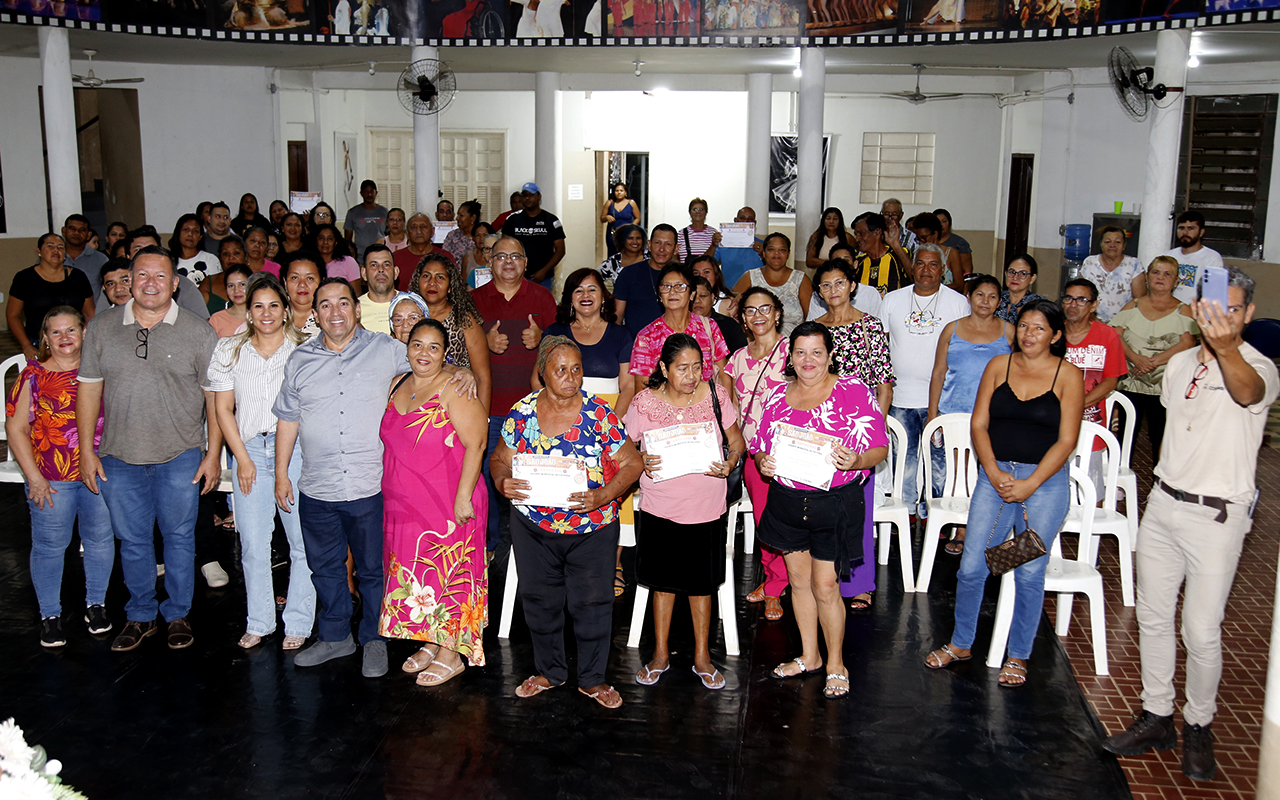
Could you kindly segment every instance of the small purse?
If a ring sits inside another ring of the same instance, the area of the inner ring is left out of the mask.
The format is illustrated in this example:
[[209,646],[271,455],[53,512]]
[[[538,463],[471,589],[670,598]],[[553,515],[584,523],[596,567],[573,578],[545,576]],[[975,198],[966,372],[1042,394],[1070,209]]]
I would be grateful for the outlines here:
[[[746,455],[744,451],[726,478],[727,482],[727,489],[726,504],[730,508],[741,499],[744,485],[744,471]],[[730,450],[723,422],[716,386],[715,377],[709,383],[715,418],[721,434],[721,448],[723,460],[728,460]]]
[[1023,532],[995,546],[990,546],[990,536],[994,534],[995,522],[988,540],[988,546],[985,550],[986,561],[991,574],[999,576],[1037,558],[1046,555],[1047,549],[1042,539],[1029,525],[1025,505],[1023,503],[1023,516],[1027,526]]

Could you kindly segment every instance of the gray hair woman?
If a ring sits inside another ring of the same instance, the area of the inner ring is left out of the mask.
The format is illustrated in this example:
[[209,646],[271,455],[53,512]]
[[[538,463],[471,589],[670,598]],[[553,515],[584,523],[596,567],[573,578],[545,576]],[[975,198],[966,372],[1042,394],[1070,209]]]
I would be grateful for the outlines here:
[[426,301],[420,296],[413,292],[398,292],[391,301],[388,315],[391,335],[407,344],[409,335],[414,326],[424,318],[429,318],[430,314]]

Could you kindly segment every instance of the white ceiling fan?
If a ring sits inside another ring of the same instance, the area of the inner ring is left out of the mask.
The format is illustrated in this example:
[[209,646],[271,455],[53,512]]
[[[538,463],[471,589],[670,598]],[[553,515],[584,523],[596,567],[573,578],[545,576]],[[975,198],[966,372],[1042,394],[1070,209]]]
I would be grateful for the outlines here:
[[953,99],[967,96],[971,93],[923,93],[920,88],[920,75],[925,65],[917,63],[912,65],[916,73],[916,85],[914,91],[904,91],[882,94],[881,96],[890,99],[901,99],[917,105],[933,100]]
[[135,83],[143,82],[144,78],[140,77],[109,79],[103,79],[96,77],[93,70],[92,59],[98,52],[93,49],[85,49],[84,52],[89,62],[89,68],[86,75],[73,75],[73,81],[83,87],[96,89],[102,86],[112,84]]

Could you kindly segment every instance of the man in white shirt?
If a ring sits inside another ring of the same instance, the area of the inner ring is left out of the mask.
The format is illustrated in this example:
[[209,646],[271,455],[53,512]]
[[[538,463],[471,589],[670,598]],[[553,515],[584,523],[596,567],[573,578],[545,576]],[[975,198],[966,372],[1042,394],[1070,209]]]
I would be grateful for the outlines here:
[[896,380],[890,414],[903,425],[907,436],[907,460],[903,494],[909,504],[917,503],[919,518],[928,514],[924,503],[920,503],[916,478],[919,438],[928,419],[929,389],[938,340],[945,325],[970,313],[969,304],[963,295],[941,283],[945,263],[942,249],[936,244],[922,244],[918,248],[914,265],[914,284],[886,294],[881,305],[881,319],[890,335],[890,353]]
[[1181,302],[1189,304],[1196,298],[1196,290],[1203,267],[1221,267],[1225,264],[1218,252],[1201,244],[1201,240],[1205,232],[1205,218],[1199,211],[1187,210],[1177,217],[1176,230],[1179,247],[1171,249],[1165,254],[1177,260],[1179,265],[1177,280],[1173,293]]
[[361,314],[361,326],[373,332],[392,335],[389,321],[390,305],[392,300],[397,293],[396,286],[399,270],[394,261],[393,253],[386,245],[374,244],[368,247],[364,254],[364,264],[361,268],[361,276],[368,291],[359,298]]

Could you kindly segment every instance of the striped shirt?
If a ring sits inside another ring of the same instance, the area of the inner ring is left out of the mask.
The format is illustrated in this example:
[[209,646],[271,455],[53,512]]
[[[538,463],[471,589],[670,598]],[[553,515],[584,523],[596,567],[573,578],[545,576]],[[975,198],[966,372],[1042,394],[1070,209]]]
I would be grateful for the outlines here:
[[208,368],[208,381],[213,391],[235,391],[235,415],[241,439],[248,439],[260,434],[275,432],[277,419],[271,410],[283,380],[285,363],[297,346],[287,338],[270,358],[264,359],[250,341],[245,342],[233,364],[233,354],[239,337],[229,337],[218,341]]
[[677,238],[678,258],[682,263],[687,263],[691,258],[704,254],[711,247],[715,234],[719,232],[715,227],[707,225],[701,231],[695,230],[691,225],[681,230]]

